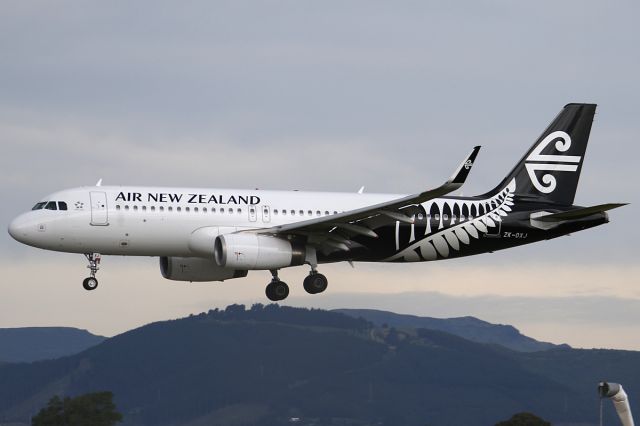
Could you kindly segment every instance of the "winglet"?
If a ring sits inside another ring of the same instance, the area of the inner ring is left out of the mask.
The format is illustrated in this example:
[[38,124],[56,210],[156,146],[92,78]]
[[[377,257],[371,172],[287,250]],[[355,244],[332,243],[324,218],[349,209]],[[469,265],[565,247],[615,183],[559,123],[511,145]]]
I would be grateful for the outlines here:
[[447,182],[447,184],[453,184],[458,187],[462,186],[470,172],[473,165],[476,157],[481,147],[476,145],[468,156],[460,165],[455,172]]

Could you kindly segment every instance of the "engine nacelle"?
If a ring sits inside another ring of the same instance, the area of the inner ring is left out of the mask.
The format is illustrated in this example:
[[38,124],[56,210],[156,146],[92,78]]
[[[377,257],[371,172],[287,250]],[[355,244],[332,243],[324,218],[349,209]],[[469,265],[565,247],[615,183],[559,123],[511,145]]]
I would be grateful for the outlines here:
[[214,245],[214,257],[218,266],[230,268],[253,270],[268,270],[304,264],[305,258],[305,245],[296,244],[290,241],[275,237],[250,233],[220,234],[216,239]]
[[167,279],[179,281],[204,282],[207,281],[223,281],[229,279],[247,277],[248,270],[231,269],[218,266],[213,259],[208,259],[192,257],[160,257],[160,268],[162,276]]

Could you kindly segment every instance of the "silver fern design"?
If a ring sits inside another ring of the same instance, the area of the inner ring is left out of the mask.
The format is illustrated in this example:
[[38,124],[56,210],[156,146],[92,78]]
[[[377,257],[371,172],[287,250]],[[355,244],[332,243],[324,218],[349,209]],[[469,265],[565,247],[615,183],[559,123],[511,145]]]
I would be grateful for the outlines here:
[[[470,200],[438,199],[424,205],[425,211],[430,212],[435,203],[439,212],[437,229],[431,229],[431,220],[427,220],[427,226],[424,233],[425,237],[421,239],[415,235],[415,225],[412,225],[411,233],[408,246],[400,250],[399,232],[396,230],[396,254],[384,260],[387,261],[398,261],[413,262],[443,258],[448,258],[453,252],[458,251],[465,245],[470,245],[473,240],[478,240],[493,229],[498,228],[500,223],[512,210],[516,182],[513,178],[510,183],[501,191],[489,199],[474,201]],[[469,212],[467,215],[453,216],[448,227],[443,222],[447,220],[442,213],[446,205],[450,211]],[[483,213],[476,216],[478,211]]]

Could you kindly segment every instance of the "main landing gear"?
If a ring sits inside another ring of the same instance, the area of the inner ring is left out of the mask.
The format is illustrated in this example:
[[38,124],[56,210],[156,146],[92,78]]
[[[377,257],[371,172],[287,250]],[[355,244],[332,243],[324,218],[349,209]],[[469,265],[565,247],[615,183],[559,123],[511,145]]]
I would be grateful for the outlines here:
[[[277,270],[272,270],[271,272],[273,277],[271,282],[267,286],[265,291],[267,298],[274,302],[284,300],[289,294],[289,289],[288,285],[279,279]],[[309,275],[305,279],[303,283],[304,290],[311,294],[317,294],[326,290],[328,283],[327,277],[319,273],[313,268]]]
[[328,281],[326,277],[315,270],[312,270],[308,276],[304,279],[303,286],[306,292],[310,294],[317,294],[325,291],[328,285]]
[[90,270],[90,276],[83,280],[83,285],[84,289],[89,291],[94,290],[98,287],[98,281],[95,276],[99,268],[101,257],[99,253],[88,253],[84,254],[90,264],[86,267]]
[[271,270],[272,278],[273,276],[271,283],[267,285],[265,293],[267,297],[272,301],[277,301],[284,300],[289,294],[289,288],[287,284],[279,279],[277,270]]

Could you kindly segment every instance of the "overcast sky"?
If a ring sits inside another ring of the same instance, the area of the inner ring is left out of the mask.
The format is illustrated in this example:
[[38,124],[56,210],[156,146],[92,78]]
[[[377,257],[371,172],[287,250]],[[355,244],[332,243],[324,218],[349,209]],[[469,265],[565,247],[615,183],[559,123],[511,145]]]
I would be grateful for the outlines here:
[[[101,177],[106,184],[354,191],[364,184],[369,192],[409,193],[441,184],[474,144],[484,145],[463,192],[468,196],[490,190],[510,169],[566,102],[599,103],[575,203],[631,202],[630,206],[611,212],[608,225],[555,240],[488,255],[419,265],[343,264],[322,267],[330,282],[327,293],[309,297],[300,286],[307,268],[285,269],[280,276],[292,286],[291,305],[318,307],[372,307],[440,317],[472,315],[494,322],[513,324],[534,338],[578,346],[640,349],[639,227],[636,222],[640,113],[638,2],[560,1],[471,1],[449,2],[401,1],[231,1],[174,2],[4,1],[0,5],[0,158],[2,205],[0,221],[5,224],[47,194],[59,189],[95,183]],[[265,302],[264,287],[270,278],[268,272],[251,272],[245,280],[193,285],[164,281],[154,258],[104,258],[99,290],[88,294],[80,286],[86,272],[83,256],[48,252],[20,245],[3,232],[0,236],[0,327],[35,325],[70,325],[109,336],[151,321],[172,318],[232,303]]]

